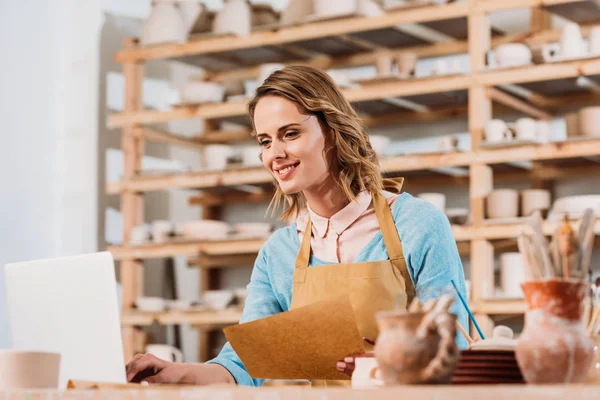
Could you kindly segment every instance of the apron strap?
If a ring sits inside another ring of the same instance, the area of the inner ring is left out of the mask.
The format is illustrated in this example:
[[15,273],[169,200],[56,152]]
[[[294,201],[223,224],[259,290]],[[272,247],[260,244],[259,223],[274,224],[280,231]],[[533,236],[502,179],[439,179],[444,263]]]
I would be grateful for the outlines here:
[[296,259],[295,265],[296,269],[304,268],[308,268],[311,250],[312,225],[310,218],[308,220],[303,237],[303,238],[298,255]]

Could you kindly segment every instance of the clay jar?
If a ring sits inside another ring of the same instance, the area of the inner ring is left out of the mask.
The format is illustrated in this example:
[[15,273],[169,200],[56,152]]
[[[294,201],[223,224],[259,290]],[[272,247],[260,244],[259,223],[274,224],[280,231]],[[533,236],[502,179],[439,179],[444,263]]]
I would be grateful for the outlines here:
[[431,321],[426,318],[428,314],[423,312],[409,313],[403,311],[379,312],[377,318],[380,332],[375,349],[375,353],[380,370],[382,380],[388,385],[415,384],[430,384],[449,383],[455,370],[458,359],[458,350],[455,343],[456,330],[455,325],[456,316],[447,312],[435,318],[436,323],[432,326]]
[[528,306],[524,329],[517,342],[516,351],[516,358],[526,382],[533,384],[566,383],[575,383],[584,381],[592,363],[594,343],[587,334],[582,323],[583,302],[589,284],[579,280],[548,279],[524,282],[522,286]]

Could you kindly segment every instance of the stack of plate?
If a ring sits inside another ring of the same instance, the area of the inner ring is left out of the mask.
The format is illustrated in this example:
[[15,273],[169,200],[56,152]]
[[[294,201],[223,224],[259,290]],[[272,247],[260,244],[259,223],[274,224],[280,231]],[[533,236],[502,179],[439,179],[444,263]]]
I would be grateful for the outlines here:
[[515,357],[514,351],[510,350],[463,350],[458,365],[452,380],[452,384],[521,384],[525,383]]

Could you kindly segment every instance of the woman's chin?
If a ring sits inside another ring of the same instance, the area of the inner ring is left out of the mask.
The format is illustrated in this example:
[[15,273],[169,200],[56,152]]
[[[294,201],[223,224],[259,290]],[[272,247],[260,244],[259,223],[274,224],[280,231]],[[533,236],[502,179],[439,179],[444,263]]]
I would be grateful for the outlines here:
[[279,186],[282,192],[286,195],[292,195],[297,193],[301,191],[302,190],[295,185],[284,182],[279,182]]

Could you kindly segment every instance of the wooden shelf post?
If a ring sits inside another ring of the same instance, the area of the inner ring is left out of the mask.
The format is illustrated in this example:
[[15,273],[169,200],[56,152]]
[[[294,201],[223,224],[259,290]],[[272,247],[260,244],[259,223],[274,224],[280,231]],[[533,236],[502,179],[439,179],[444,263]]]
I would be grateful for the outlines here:
[[[137,131],[139,126],[132,124],[126,124],[123,128],[122,140],[121,144],[124,160],[124,166],[123,179],[129,179],[135,176],[141,169],[141,160],[143,156],[143,140]],[[143,293],[143,275],[142,263],[133,259],[121,261],[120,268],[120,279],[122,287],[122,310],[130,309],[134,305],[135,299]],[[142,109],[142,87],[143,65],[138,62],[126,62],[123,67],[125,80],[125,112],[134,112]],[[123,244],[129,243],[132,229],[143,222],[143,195],[129,190],[123,190],[121,197],[121,211],[123,219]],[[133,357],[135,350],[134,346],[136,341],[133,327],[122,327],[125,360],[129,360]],[[124,44],[125,49],[135,47],[136,41],[132,39],[127,39]]]

